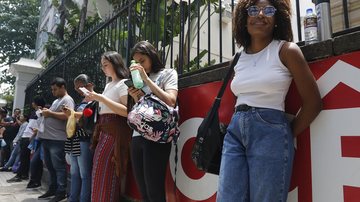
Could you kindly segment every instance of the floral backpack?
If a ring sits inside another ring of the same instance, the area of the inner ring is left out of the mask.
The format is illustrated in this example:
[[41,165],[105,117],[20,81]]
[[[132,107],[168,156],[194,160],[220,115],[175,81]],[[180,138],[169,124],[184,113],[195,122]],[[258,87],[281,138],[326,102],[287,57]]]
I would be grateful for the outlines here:
[[[128,125],[133,129],[139,133],[145,138],[152,141],[160,143],[167,143],[172,141],[176,142],[180,133],[178,125],[179,118],[178,109],[178,105],[174,107],[169,106],[152,93],[144,95],[134,106],[128,114]],[[156,82],[158,83],[162,79],[163,75],[162,74]]]

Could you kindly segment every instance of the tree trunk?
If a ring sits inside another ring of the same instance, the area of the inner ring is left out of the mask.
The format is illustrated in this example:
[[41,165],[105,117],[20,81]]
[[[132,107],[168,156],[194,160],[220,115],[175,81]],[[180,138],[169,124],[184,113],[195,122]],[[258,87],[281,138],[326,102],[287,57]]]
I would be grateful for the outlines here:
[[88,0],[84,0],[81,8],[80,15],[79,28],[78,37],[79,39],[84,30],[86,20],[87,8],[88,4]]

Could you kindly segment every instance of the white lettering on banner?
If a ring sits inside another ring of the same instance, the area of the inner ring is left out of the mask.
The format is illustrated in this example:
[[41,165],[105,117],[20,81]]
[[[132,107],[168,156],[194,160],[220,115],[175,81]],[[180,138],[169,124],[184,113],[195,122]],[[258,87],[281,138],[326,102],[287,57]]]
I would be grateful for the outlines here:
[[[311,163],[311,185],[311,201],[316,202],[342,202],[356,201],[359,199],[353,198],[349,198],[345,201],[344,196],[344,186],[360,188],[360,158],[342,156],[342,149],[360,147],[360,145],[342,144],[341,137],[360,137],[360,107],[346,108],[342,100],[333,99],[328,103],[331,107],[322,111],[319,115],[312,123],[310,127],[310,140],[304,144],[310,144],[310,152],[311,160],[309,156],[305,156]],[[187,119],[180,125],[181,134],[178,143],[178,160],[176,177],[178,190],[185,196],[191,200],[201,201],[205,201],[211,197],[216,193],[218,184],[218,176],[210,174],[206,174],[196,179],[194,179],[186,174],[187,170],[189,162],[181,162],[185,143],[188,150],[189,141],[196,136],[196,132],[203,118],[196,118]],[[341,92],[340,83],[344,84],[360,93],[360,69],[340,60],[338,60],[335,64],[326,71],[317,81],[322,99],[326,96],[335,88]],[[289,192],[287,201],[292,202],[311,202],[304,199],[304,195],[309,196],[308,192],[304,192],[302,187],[295,187]],[[174,179],[174,173],[175,161],[169,160],[172,178]],[[171,152],[170,159],[174,159],[174,146]],[[340,102],[337,109],[335,102]],[[301,171],[296,176],[301,178]],[[305,185],[293,184],[300,186]],[[310,181],[306,178],[306,182]]]
[[[184,171],[183,166],[181,160],[181,155],[183,148],[184,144],[191,138],[195,137],[197,129],[200,125],[203,119],[204,118],[192,118],[187,120],[180,125],[181,136],[178,141],[178,159],[180,160],[177,165],[176,182],[177,187],[182,194],[189,198],[193,200],[198,200],[200,201],[208,199],[216,193],[218,185],[218,177],[219,176],[207,173],[199,179],[191,179]],[[174,175],[175,161],[169,161],[171,170],[171,174],[174,180]],[[170,155],[170,159],[174,159],[175,152],[173,147]]]
[[360,187],[360,159],[356,158],[352,158],[342,157],[341,152],[341,136],[360,136],[360,126],[359,122],[360,112],[360,108],[352,108],[348,109],[323,110],[311,126],[311,148],[312,170],[312,184],[313,202],[337,202],[344,201],[343,190],[343,186],[346,185]]
[[337,85],[341,82],[360,92],[360,69],[340,60],[338,60],[328,71],[317,80],[317,83],[319,87],[320,93],[322,98],[327,94]]
[[298,187],[296,187],[296,188],[288,193],[288,196],[287,201],[290,202],[298,202]]

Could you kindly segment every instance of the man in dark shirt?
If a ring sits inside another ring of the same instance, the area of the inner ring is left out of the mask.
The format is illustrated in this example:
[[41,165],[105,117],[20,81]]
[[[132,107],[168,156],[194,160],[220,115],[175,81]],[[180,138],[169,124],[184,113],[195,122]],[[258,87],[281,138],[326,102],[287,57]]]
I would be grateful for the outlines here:
[[2,119],[0,123],[0,126],[5,127],[5,131],[3,133],[3,138],[6,144],[2,149],[3,150],[2,155],[2,162],[0,162],[1,165],[5,165],[4,164],[10,156],[13,145],[12,143],[18,132],[21,123],[19,119],[20,118],[21,110],[18,108],[14,109],[14,111],[13,116],[7,116],[7,110],[4,108],[2,108],[1,111],[3,115],[2,114]]

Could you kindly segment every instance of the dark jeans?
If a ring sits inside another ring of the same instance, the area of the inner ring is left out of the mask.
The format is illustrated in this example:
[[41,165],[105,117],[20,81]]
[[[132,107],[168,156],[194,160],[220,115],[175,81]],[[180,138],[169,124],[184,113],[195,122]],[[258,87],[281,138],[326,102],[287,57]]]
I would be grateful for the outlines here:
[[29,151],[28,146],[30,142],[30,138],[21,138],[20,141],[20,166],[18,171],[17,174],[18,177],[28,177],[29,175],[30,154],[30,149]]
[[34,152],[30,162],[30,174],[31,172],[30,178],[30,182],[28,183],[34,183],[41,184],[41,180],[43,171],[43,162],[41,158],[41,143],[39,140],[36,148]]
[[41,140],[42,144],[44,153],[44,158],[46,166],[50,174],[50,180],[49,191],[56,192],[56,195],[62,195],[66,193],[67,172],[66,171],[65,150],[64,152],[65,141],[50,140],[46,139]]
[[166,202],[165,189],[165,182],[166,170],[168,162],[171,149],[171,143],[163,144],[158,143],[151,141],[140,136],[138,137],[133,137],[131,144],[131,154],[133,169],[136,181],[141,193],[144,202]]

